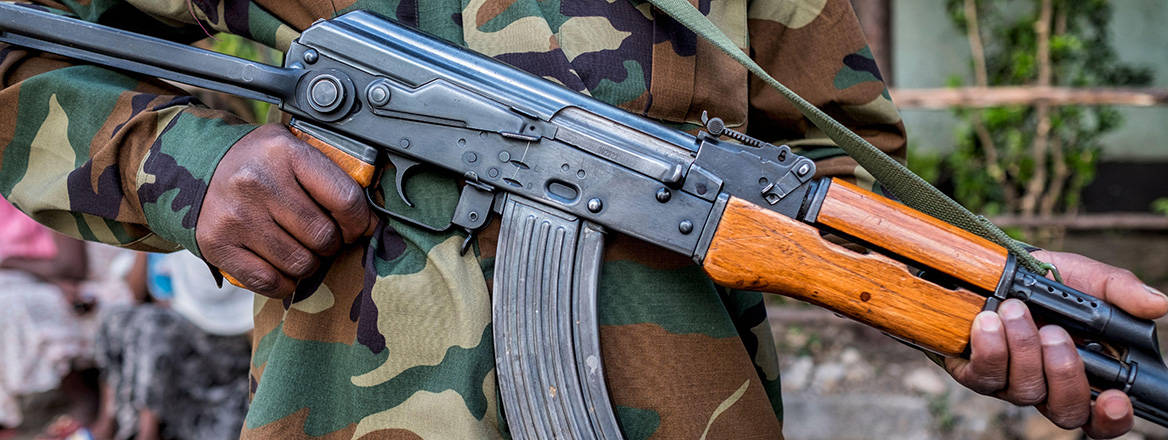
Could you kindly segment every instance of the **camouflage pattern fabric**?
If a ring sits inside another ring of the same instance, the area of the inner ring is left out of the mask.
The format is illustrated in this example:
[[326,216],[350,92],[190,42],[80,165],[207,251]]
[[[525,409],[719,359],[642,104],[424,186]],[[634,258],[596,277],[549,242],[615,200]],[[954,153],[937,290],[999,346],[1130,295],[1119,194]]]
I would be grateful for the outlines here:
[[[494,438],[508,435],[498,403],[491,332],[489,289],[497,229],[481,234],[475,254],[458,255],[459,235],[435,235],[389,221],[369,241],[344,249],[315,293],[292,302],[258,298],[251,377],[253,399],[242,435],[248,438]],[[198,39],[206,30],[235,33],[283,50],[314,19],[365,8],[517,66],[582,93],[692,132],[703,109],[758,137],[790,144],[818,161],[820,174],[848,177],[870,186],[872,180],[776,94],[747,76],[745,70],[669,18],[640,0],[233,0],[47,0],[40,3],[89,20],[183,41]],[[253,126],[225,112],[212,110],[160,83],[12,47],[0,47],[0,194],[41,222],[72,236],[158,252],[186,248],[198,254],[193,231],[205,190],[220,156]],[[610,391],[627,438],[780,438],[782,416],[776,356],[761,294],[718,289],[691,260],[620,236],[608,241],[601,288],[601,338]],[[780,80],[893,156],[904,158],[904,131],[847,0],[693,0],[695,5]],[[429,217],[448,212],[457,198],[457,184],[445,177],[423,175],[406,189]]]

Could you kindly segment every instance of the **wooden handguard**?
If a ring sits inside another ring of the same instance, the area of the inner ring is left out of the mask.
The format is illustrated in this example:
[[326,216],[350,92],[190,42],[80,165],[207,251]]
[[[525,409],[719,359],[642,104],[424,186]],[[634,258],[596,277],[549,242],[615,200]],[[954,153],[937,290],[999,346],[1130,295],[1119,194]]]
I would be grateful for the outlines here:
[[848,235],[912,260],[991,292],[995,290],[1007,260],[1008,250],[981,237],[841,180],[833,179],[818,215],[817,222]]
[[[981,310],[985,301],[984,297],[964,289],[950,290],[920,278],[909,272],[905,264],[874,252],[861,254],[825,240],[817,228],[737,198],[730,198],[703,262],[704,270],[719,284],[735,288],[776,293],[813,303],[945,355],[956,356],[966,351],[973,319]],[[901,231],[895,235],[882,238],[882,242],[891,242],[928,231]],[[868,214],[879,224],[878,215],[889,215],[881,211]],[[863,204],[853,208],[868,209],[873,208]],[[881,198],[883,204],[894,203]],[[897,213],[892,218],[907,215]]]

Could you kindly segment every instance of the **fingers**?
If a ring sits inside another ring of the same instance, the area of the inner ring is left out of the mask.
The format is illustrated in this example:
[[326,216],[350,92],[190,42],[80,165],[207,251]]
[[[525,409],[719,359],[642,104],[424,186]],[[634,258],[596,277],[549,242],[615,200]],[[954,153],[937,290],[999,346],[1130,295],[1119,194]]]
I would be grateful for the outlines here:
[[959,383],[981,394],[992,394],[1007,387],[1008,347],[1002,323],[997,313],[990,311],[983,311],[975,317],[971,334],[971,359],[951,358],[946,359],[946,368]]
[[995,394],[1006,400],[1019,405],[1033,405],[1044,401],[1047,397],[1047,379],[1044,373],[1044,357],[1038,329],[1034,324],[1025,305],[1019,301],[1011,299],[1004,302],[996,312],[982,312],[975,318],[971,336],[971,360],[948,360],[947,365],[954,378],[967,387],[984,394]]
[[360,237],[377,222],[366,205],[359,185],[323,154],[295,137],[282,125],[266,125],[247,134],[233,145],[220,161],[209,183],[195,228],[196,241],[203,258],[255,291],[268,296],[281,297],[291,293],[297,280],[307,278],[319,267],[321,259],[339,251],[343,243]]
[[1063,279],[1068,286],[1105,300],[1138,317],[1149,319],[1157,318],[1168,313],[1168,297],[1157,290],[1146,285],[1130,271],[1116,267],[1076,254],[1042,251],[1036,251],[1033,255],[1042,260],[1047,261],[1058,267]]
[[983,312],[976,317],[971,332],[971,351],[969,360],[947,359],[946,366],[956,380],[977,392],[994,395],[1018,405],[1037,405],[1055,423],[1065,428],[1079,427],[1086,423],[1090,414],[1090,389],[1077,351],[1068,333],[1060,327],[1052,326],[1037,329],[1025,304],[1017,300],[1006,300],[999,308],[997,313]]
[[1089,423],[1083,427],[1088,436],[1097,439],[1105,439],[1117,437],[1127,432],[1132,428],[1134,423],[1132,406],[1129,397],[1119,390],[1108,390],[1099,394],[1092,408]]
[[[1114,390],[1102,392],[1093,405],[1091,401],[1091,391],[1079,353],[1070,335],[1060,327],[1052,325],[1037,329],[1024,303],[1013,299],[1003,302],[997,312],[997,321],[985,311],[975,318],[971,334],[970,360],[946,359],[946,367],[959,382],[979,392],[993,394],[1018,405],[1034,405],[1056,425],[1068,429],[1082,427],[1092,438],[1111,438],[1121,435],[1131,429],[1134,417],[1130,400],[1124,393]],[[1058,267],[1068,285],[1101,298],[1139,317],[1154,318],[1168,313],[1168,297],[1144,284],[1130,272],[1073,254],[1037,252],[1042,259],[1053,263]],[[995,324],[1001,324],[1000,333]]]
[[295,281],[285,275],[262,258],[244,248],[238,247],[230,247],[222,250],[223,260],[220,269],[230,274],[249,290],[262,295],[278,299],[282,299],[293,292],[295,288]]
[[[1088,286],[1086,292],[1097,292],[1106,301],[1115,305],[1136,316],[1149,319],[1158,318],[1168,312],[1168,297],[1146,285],[1128,270],[1122,269],[1092,261],[1094,264],[1087,266],[1093,269],[1085,274],[1093,276],[1091,281],[1087,281]],[[1080,278],[1076,273],[1076,282]]]
[[281,191],[280,206],[272,211],[272,217],[278,225],[290,234],[302,245],[317,254],[324,256],[328,256],[337,252],[343,243],[341,233],[333,219],[324,213],[317,204],[310,199],[297,187],[295,190]]
[[344,242],[349,243],[361,237],[369,230],[374,219],[365,199],[363,188],[325,155],[298,139],[291,137],[300,146],[293,164],[293,169],[296,179],[307,194],[329,213],[341,230]]
[[280,227],[274,224],[260,226],[257,230],[263,232],[247,240],[245,246],[287,277],[296,280],[308,277],[319,267],[319,260],[316,254],[303,246]]
[[1019,405],[1032,405],[1042,402],[1046,397],[1047,388],[1043,367],[1043,354],[1038,331],[1025,305],[1017,300],[1011,299],[1006,301],[998,308],[1005,330],[1007,343],[1009,350],[1009,366],[1008,379],[1009,385],[1002,398]]
[[1070,336],[1065,330],[1058,326],[1048,325],[1040,330],[1043,363],[1042,368],[1046,376],[1047,398],[1042,408],[1044,414],[1055,424],[1065,429],[1077,428],[1086,424],[1091,413],[1089,384],[1084,371],[1082,362]]

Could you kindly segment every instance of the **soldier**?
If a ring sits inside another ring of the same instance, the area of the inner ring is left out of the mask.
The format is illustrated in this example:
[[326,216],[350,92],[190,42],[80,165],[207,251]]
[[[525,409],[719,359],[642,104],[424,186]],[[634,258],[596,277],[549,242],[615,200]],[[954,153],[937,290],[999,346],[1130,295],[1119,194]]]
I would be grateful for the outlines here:
[[[163,84],[7,46],[0,53],[0,146],[0,194],[40,221],[73,236],[152,251],[190,250],[258,292],[251,377],[253,396],[243,437],[495,438],[506,428],[497,402],[488,289],[496,230],[481,233],[475,253],[459,256],[460,236],[428,233],[399,223],[379,221],[364,204],[361,189],[336,166],[277,124],[257,127],[226,113],[207,109]],[[745,70],[669,18],[640,1],[435,0],[279,1],[94,0],[64,3],[80,18],[180,39],[199,38],[206,28],[239,34],[282,50],[316,19],[357,8],[369,9],[623,108],[692,131],[703,109],[764,140],[787,143],[817,158],[820,174],[848,177],[871,188],[872,179],[771,90],[747,76]],[[760,294],[719,290],[686,258],[618,236],[607,245],[600,300],[601,335],[609,386],[624,432],[628,438],[773,438],[782,435],[777,362]],[[905,156],[904,131],[847,0],[700,1],[700,9],[780,80],[896,158]],[[944,364],[957,380],[975,390],[1023,405],[1036,405],[1057,424],[1102,438],[1126,432],[1132,424],[1131,404],[1122,392],[1108,390],[1093,406],[1081,364],[1066,332],[1056,327],[1036,328],[1023,304],[1008,300],[997,313],[985,312],[974,321],[972,361],[949,359]],[[1059,266],[1072,286],[1097,293],[1139,317],[1153,318],[1168,313],[1168,300],[1125,271],[1070,254],[1041,253]],[[458,195],[455,182],[432,179],[413,191],[430,206],[450,206]],[[322,286],[309,296],[290,298],[297,281],[315,272],[323,258],[333,259]]]

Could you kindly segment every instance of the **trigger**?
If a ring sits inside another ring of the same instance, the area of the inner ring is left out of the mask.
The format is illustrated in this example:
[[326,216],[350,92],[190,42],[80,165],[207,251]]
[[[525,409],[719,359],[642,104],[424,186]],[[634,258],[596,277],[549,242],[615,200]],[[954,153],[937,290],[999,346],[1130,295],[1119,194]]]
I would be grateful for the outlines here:
[[393,155],[389,155],[389,159],[395,168],[395,186],[400,199],[408,206],[412,208],[414,205],[406,196],[404,188],[404,182],[410,170],[420,165],[420,163],[416,161],[402,157]]

